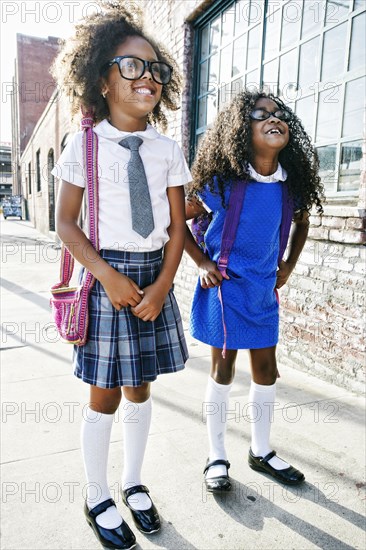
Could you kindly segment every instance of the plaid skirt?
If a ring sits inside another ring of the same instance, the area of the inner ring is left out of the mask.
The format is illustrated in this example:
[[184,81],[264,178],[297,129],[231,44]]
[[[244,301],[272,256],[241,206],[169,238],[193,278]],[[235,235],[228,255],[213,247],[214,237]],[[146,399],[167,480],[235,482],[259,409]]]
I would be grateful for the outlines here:
[[[168,293],[162,310],[156,320],[145,322],[134,316],[129,307],[124,307],[118,312],[112,305],[100,282],[96,281],[89,298],[89,323],[87,344],[81,347],[74,345],[74,374],[87,383],[103,388],[112,388],[120,386],[139,386],[143,383],[155,380],[159,374],[175,372],[183,369],[188,357],[188,353],[180,314],[172,288]],[[99,253],[111,266],[137,283],[141,289],[153,283],[160,271],[162,262],[162,249],[146,253],[140,253],[110,250],[103,250]]]

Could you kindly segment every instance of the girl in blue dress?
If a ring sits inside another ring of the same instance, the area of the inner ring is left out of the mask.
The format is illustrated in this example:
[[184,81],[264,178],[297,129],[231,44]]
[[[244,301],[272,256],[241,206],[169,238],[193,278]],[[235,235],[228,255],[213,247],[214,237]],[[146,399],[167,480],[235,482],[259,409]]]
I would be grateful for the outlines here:
[[[191,315],[191,334],[197,339],[212,346],[212,364],[205,399],[209,446],[209,457],[204,471],[207,490],[213,492],[231,489],[225,445],[226,412],[235,371],[235,362],[238,349],[249,349],[252,374],[248,408],[252,437],[248,460],[251,468],[268,474],[285,484],[299,484],[305,479],[302,473],[276,455],[269,442],[271,422],[273,414],[277,379],[276,349],[279,327],[279,311],[277,290],[286,283],[297,262],[307,237],[310,211],[313,204],[322,213],[321,201],[322,188],[318,174],[318,160],[309,138],[297,116],[278,97],[260,92],[243,91],[218,116],[212,127],[208,130],[200,147],[192,170],[193,182],[189,189],[186,205],[186,218],[190,219],[211,211],[213,217],[205,236],[205,253],[196,243],[191,233],[187,230],[185,249],[199,267],[200,279],[195,290]],[[220,255],[221,237],[233,180],[248,182],[235,239],[230,255],[226,277],[218,270],[217,263]],[[290,239],[286,260],[282,260],[280,249],[281,224],[285,207],[290,209],[294,224]],[[221,290],[222,305],[218,296],[218,286]]]

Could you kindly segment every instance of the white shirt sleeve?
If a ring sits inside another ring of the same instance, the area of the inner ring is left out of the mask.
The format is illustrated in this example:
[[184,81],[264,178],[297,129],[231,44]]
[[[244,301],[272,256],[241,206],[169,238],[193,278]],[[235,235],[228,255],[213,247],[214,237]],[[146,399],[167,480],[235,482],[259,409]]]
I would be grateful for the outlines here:
[[181,186],[186,184],[192,181],[192,177],[182,151],[179,146],[176,142],[174,142],[173,151],[173,157],[171,161],[167,179],[167,186],[170,187],[177,186]]
[[82,132],[77,132],[71,139],[61,154],[51,173],[56,177],[65,181],[83,188],[85,187],[85,182],[83,164],[82,137]]

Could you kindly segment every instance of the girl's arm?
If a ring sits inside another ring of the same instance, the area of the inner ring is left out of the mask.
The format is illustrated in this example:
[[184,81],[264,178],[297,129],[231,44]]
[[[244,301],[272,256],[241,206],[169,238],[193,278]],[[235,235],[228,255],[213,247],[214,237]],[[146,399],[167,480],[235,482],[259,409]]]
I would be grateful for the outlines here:
[[[220,285],[223,278],[217,267],[216,263],[211,261],[198,245],[195,240],[187,224],[186,227],[185,250],[196,264],[199,269],[199,272],[201,287],[205,289]],[[195,199],[186,200],[185,208],[186,216],[186,220],[190,220],[206,212],[205,209],[199,201]]]
[[276,288],[281,288],[286,283],[298,260],[307,238],[309,226],[309,213],[303,210],[299,215],[295,215],[294,222],[294,226],[290,237],[289,252],[286,261],[282,260],[277,273],[277,277]]
[[58,235],[77,261],[93,274],[96,279],[100,281],[106,292],[113,306],[119,310],[123,307],[130,305],[135,306],[141,301],[141,291],[138,286],[129,278],[119,273],[108,264],[96,251],[90,241],[79,227],[77,222],[80,212],[84,189],[64,181],[62,181],[57,200],[56,211],[56,230]]
[[160,313],[167,295],[172,286],[176,272],[180,263],[184,247],[185,235],[184,196],[184,186],[176,186],[174,187],[168,187],[167,192],[170,208],[170,215],[171,223],[167,230],[170,238],[164,249],[164,257],[161,270],[157,278],[152,285],[150,285],[144,289],[145,295],[141,302],[137,307],[131,308],[132,312],[138,317],[145,321],[154,321]]

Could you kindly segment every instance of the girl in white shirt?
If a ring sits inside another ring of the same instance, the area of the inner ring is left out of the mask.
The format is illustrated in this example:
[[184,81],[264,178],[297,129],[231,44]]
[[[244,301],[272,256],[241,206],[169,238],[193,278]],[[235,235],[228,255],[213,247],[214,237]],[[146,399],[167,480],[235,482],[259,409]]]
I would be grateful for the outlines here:
[[[173,280],[182,255],[185,237],[184,186],[191,178],[185,159],[176,142],[158,133],[149,123],[154,122],[166,127],[166,120],[162,107],[172,110],[178,109],[180,80],[173,61],[152,39],[147,38],[141,27],[124,8],[117,4],[106,7],[77,26],[77,32],[59,55],[54,71],[61,85],[71,97],[73,112],[77,112],[81,105],[93,110],[96,124],[94,131],[98,136],[100,253],[96,252],[77,223],[85,186],[82,155],[81,132],[76,134],[63,152],[53,172],[62,179],[57,205],[57,233],[66,246],[71,243],[73,256],[97,278],[90,297],[88,343],[74,350],[75,375],[90,385],[90,404],[82,428],[82,448],[88,487],[84,511],[87,520],[101,544],[108,548],[132,548],[135,544],[135,536],[121,517],[111,497],[107,481],[107,460],[113,416],[120,403],[123,386],[122,408],[124,439],[124,468],[122,482],[122,499],[131,512],[137,528],[148,535],[160,528],[159,515],[148,494],[148,489],[141,484],[141,470],[151,419],[150,383],[160,374],[182,370],[188,356],[179,312],[172,290]],[[143,140],[139,150],[146,175],[152,204],[153,228],[145,238],[133,229],[127,165],[132,157],[129,149],[119,144],[123,139],[134,135]]]

